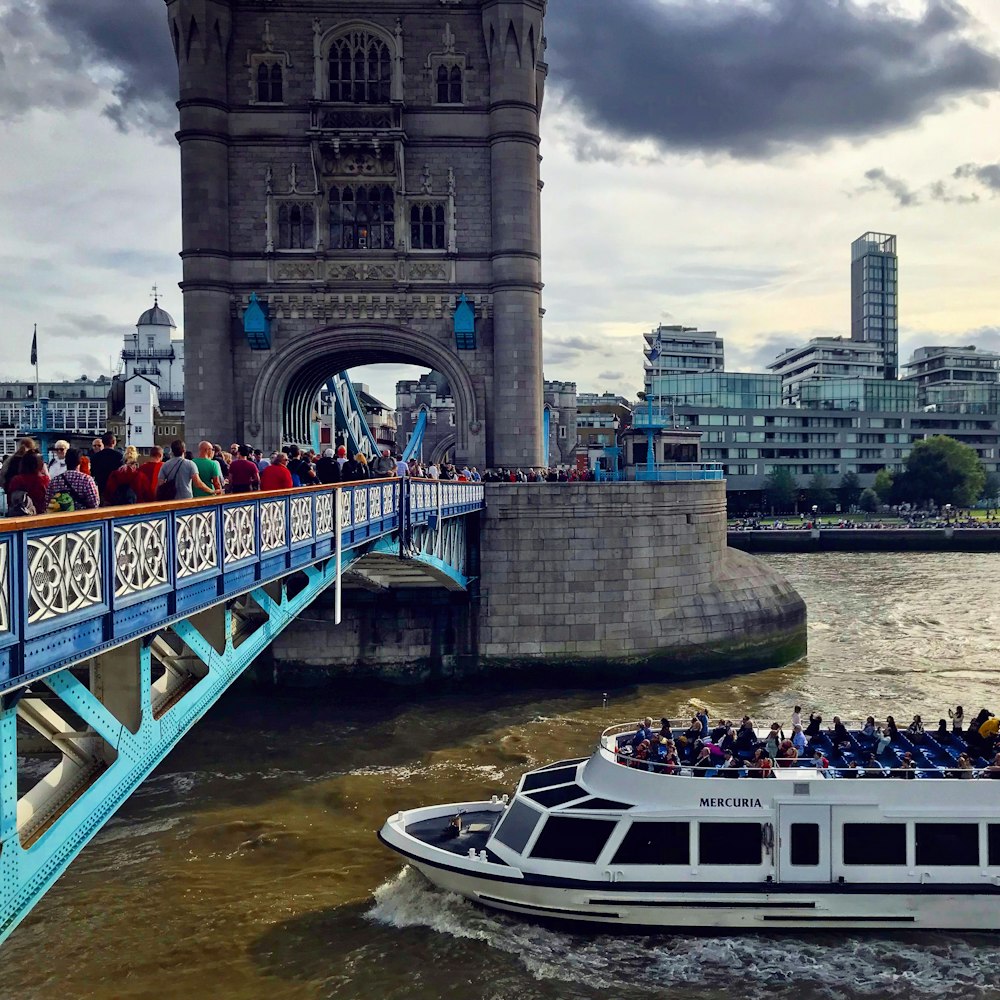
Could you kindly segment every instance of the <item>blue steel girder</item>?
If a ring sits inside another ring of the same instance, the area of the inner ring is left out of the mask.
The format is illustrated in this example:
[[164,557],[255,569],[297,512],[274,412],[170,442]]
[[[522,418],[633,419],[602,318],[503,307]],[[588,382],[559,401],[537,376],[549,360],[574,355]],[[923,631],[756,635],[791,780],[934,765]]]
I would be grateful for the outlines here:
[[[483,509],[483,488],[478,484],[393,480],[5,521],[0,527],[0,939],[6,937],[120,805],[258,655],[325,589],[336,584],[344,570],[375,548],[398,553],[400,545],[453,584],[466,587],[466,515]],[[62,756],[56,768],[18,800],[17,767],[17,718],[50,740]],[[304,588],[289,598],[286,581],[299,572],[305,576]],[[85,663],[90,667],[90,687],[67,668]],[[42,700],[36,692],[43,682],[55,700]],[[154,660],[163,670],[153,682]],[[234,632],[235,618],[247,628]]]

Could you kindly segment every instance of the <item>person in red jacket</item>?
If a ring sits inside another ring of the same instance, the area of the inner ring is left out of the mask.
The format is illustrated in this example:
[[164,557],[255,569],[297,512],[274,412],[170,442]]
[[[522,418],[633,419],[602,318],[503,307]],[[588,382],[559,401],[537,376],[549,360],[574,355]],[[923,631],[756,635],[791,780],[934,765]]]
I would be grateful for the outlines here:
[[288,469],[288,456],[283,452],[279,452],[271,464],[260,473],[260,486],[262,491],[289,489],[293,487],[292,476]]
[[48,474],[45,470],[41,456],[36,453],[26,453],[20,459],[17,474],[10,478],[7,488],[9,497],[19,490],[23,490],[31,499],[37,513],[43,513],[46,509],[46,491],[50,481]]
[[150,459],[138,467],[138,480],[140,485],[139,498],[140,502],[147,503],[155,502],[156,496],[156,488],[160,470],[163,464],[163,449],[159,446],[153,446],[150,450]]

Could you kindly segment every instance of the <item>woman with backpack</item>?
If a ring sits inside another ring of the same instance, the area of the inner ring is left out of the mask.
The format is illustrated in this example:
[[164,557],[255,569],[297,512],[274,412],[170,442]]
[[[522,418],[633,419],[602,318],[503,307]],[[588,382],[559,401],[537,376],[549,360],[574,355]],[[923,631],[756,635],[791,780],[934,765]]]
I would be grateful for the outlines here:
[[21,472],[21,460],[28,454],[38,454],[38,446],[34,439],[25,436],[20,442],[16,452],[7,459],[0,471],[0,481],[6,493],[10,497],[10,481]]
[[133,446],[127,446],[124,453],[124,463],[110,474],[108,478],[105,493],[105,506],[129,505],[138,503],[144,487],[139,470],[139,457],[137,448]]
[[50,479],[45,469],[40,455],[29,453],[21,457],[19,464],[19,472],[11,478],[8,484],[8,492],[9,498],[7,516],[33,516],[46,510],[46,492]]

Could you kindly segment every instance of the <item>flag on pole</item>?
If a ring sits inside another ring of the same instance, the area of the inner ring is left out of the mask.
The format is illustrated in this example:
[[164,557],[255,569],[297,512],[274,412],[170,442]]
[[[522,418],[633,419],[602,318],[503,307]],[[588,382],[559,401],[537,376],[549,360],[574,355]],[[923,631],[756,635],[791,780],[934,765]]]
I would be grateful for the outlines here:
[[38,364],[37,341],[37,326],[36,324],[34,331],[32,343],[30,362],[33,366]]

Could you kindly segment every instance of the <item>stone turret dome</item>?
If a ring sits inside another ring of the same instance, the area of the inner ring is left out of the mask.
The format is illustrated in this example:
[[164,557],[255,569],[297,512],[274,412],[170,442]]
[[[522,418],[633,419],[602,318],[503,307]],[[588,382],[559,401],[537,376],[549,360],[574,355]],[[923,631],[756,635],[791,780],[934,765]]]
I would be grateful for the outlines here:
[[171,315],[157,305],[145,311],[139,318],[137,322],[137,327],[148,326],[164,326],[176,328],[176,325]]

